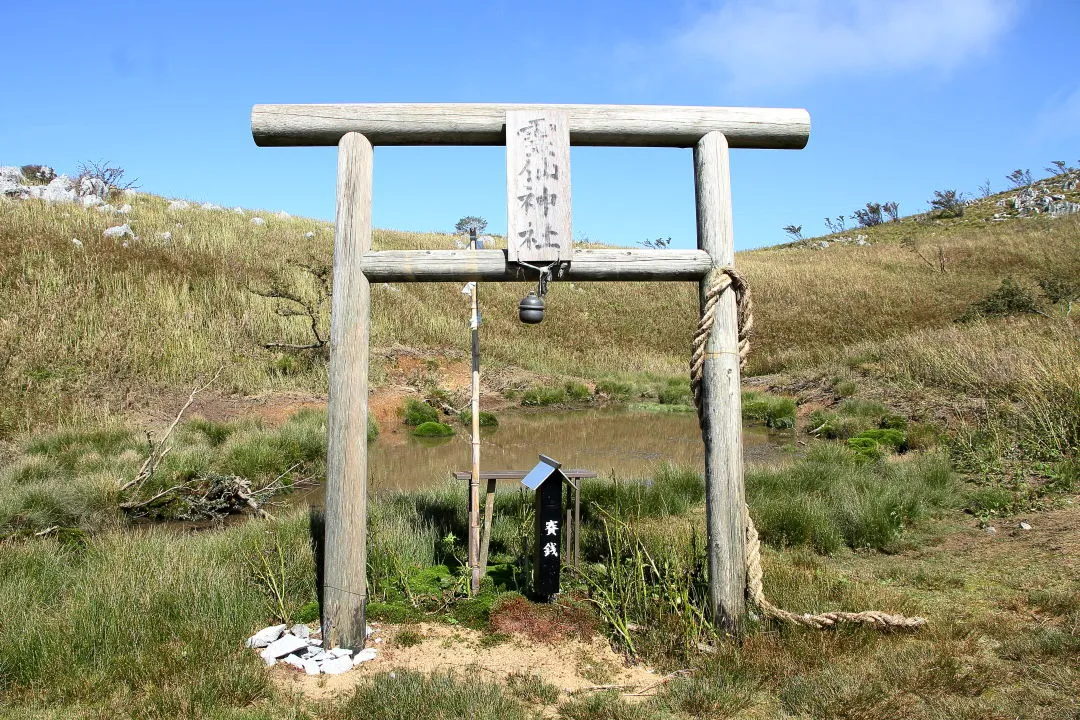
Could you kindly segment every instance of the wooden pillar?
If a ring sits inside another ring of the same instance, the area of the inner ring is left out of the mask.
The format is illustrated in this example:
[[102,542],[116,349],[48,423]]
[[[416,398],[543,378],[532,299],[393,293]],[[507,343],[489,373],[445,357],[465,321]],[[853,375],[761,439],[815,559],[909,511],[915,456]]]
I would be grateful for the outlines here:
[[[702,383],[706,499],[710,597],[714,620],[719,626],[736,633],[741,631],[745,617],[746,566],[744,553],[745,531],[743,516],[744,490],[743,485],[741,395],[736,303],[733,292],[726,292],[721,297],[712,332],[707,344]],[[704,135],[694,148],[698,246],[712,257],[713,268],[700,283],[700,301],[704,308],[706,291],[722,267],[734,264],[728,140],[721,132],[713,131]]]
[[334,249],[329,381],[328,442],[326,497],[325,573],[322,614],[325,647],[364,648],[365,641],[367,486],[367,439],[370,318],[370,283],[361,270],[360,257],[371,248],[371,214],[373,149],[366,136],[349,131],[339,141],[336,225]]

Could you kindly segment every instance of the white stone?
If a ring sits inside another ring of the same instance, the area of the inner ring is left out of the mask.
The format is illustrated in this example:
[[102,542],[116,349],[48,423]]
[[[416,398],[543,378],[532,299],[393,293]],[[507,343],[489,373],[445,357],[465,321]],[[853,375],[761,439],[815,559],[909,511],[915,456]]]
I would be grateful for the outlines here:
[[321,671],[319,663],[312,659],[308,659],[303,661],[303,668],[308,675],[319,675]]
[[300,670],[304,670],[305,668],[304,662],[301,658],[294,654],[290,654],[283,659],[283,661],[291,666]]
[[110,204],[104,204],[96,206],[96,210],[103,213],[112,212],[114,211],[114,207]]
[[[38,192],[36,196],[42,200],[49,202],[75,202],[77,195],[73,188],[71,179],[62,175],[56,178]],[[31,188],[32,191],[38,188]]]
[[79,199],[79,203],[84,207],[88,208],[100,205],[104,202],[102,198],[92,194],[84,196]]
[[260,217],[253,217],[250,221],[252,225],[260,226],[265,224],[265,220]]
[[72,238],[71,241],[77,248],[81,248],[84,246],[83,245],[82,241],[76,238]]
[[134,236],[133,232],[129,225],[125,223],[124,225],[111,227],[103,231],[103,236],[115,238],[115,237]]
[[166,242],[172,240],[172,233],[169,231],[165,231],[160,233],[160,239]]
[[250,648],[263,648],[279,638],[287,627],[283,624],[265,628],[257,632],[246,641],[246,646]]
[[305,233],[305,238],[306,238],[310,239],[314,237],[314,232],[313,232],[310,231]]
[[188,202],[181,200],[171,201],[168,207],[168,210],[183,210],[187,209],[191,206]]
[[16,166],[0,166],[0,181],[7,181],[12,183],[21,185],[25,181],[21,168]]
[[245,210],[240,207],[236,207],[233,209],[234,213],[242,215],[245,214]]
[[108,192],[108,188],[104,181],[99,178],[93,177],[85,177],[80,180],[78,189],[79,195],[92,195],[103,196]]
[[276,664],[277,660],[275,658],[271,658],[263,657],[265,663],[267,667],[272,667]]
[[308,647],[306,641],[291,635],[287,634],[270,643],[263,651],[262,655],[264,659],[269,657],[278,658],[291,654],[303,648]]
[[353,666],[352,660],[347,657],[340,657],[322,662],[320,666],[322,673],[332,675],[341,674],[350,670]]
[[367,648],[357,653],[352,659],[352,663],[354,666],[367,661],[376,659],[377,651],[375,648]]
[[292,218],[290,214],[284,211],[280,211],[274,214],[276,215],[276,216],[283,219],[287,219]]
[[310,639],[309,640],[309,644],[313,646],[321,646],[323,641],[319,638],[312,638]]
[[1031,525],[1024,521],[1019,522],[1019,528],[1026,531],[1027,530],[1031,530]]
[[200,207],[204,210],[220,210],[221,207],[209,202],[204,202]]
[[129,214],[132,210],[132,206],[129,204],[125,204],[117,210],[118,213],[123,214]]
[[309,647],[300,655],[304,659],[313,659],[314,657],[322,652],[321,649]]
[[335,657],[352,657],[352,650],[345,648],[334,648],[328,651],[328,652]]
[[335,657],[333,654],[327,651],[321,651],[312,657],[313,660],[321,662],[322,661],[332,659]]
[[310,634],[310,629],[305,625],[301,623],[297,623],[288,631],[293,635],[300,638],[305,639],[309,638]]

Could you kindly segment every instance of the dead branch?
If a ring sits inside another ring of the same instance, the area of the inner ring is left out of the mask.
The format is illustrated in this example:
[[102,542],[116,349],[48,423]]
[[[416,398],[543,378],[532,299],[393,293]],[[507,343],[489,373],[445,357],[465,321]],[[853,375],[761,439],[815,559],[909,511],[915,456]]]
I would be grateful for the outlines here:
[[222,365],[214,374],[207,383],[192,390],[187,401],[172,421],[160,443],[155,446],[148,432],[147,434],[148,442],[150,446],[149,454],[135,477],[120,487],[121,492],[125,491],[134,486],[141,484],[151,477],[158,464],[172,448],[165,444],[180,421],[184,413],[191,405],[197,395],[207,389],[216,381],[222,370]]

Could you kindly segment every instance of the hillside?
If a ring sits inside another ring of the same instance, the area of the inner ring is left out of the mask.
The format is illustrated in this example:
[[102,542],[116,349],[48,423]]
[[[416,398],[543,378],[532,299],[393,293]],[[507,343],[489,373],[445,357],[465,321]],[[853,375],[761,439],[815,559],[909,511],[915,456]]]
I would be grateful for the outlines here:
[[[326,384],[324,353],[263,348],[264,343],[311,344],[311,323],[297,303],[269,299],[251,290],[282,289],[316,309],[320,337],[327,337],[329,303],[318,295],[332,248],[332,224],[283,214],[196,204],[128,191],[100,201],[50,193],[50,186],[38,186],[36,199],[0,199],[0,384],[7,400],[0,409],[0,439],[54,425],[95,420],[168,402],[220,367],[222,393],[249,395],[288,391],[322,394]],[[925,215],[790,245],[739,253],[737,264],[747,275],[754,293],[756,322],[749,375],[839,368],[885,381],[947,387],[978,395],[1014,392],[1016,363],[1063,370],[1080,365],[1075,319],[1043,297],[1037,282],[1068,283],[1080,274],[1080,215],[1016,217],[1016,210],[1001,210],[1015,194],[1004,193],[970,204],[962,218],[940,219]],[[518,381],[502,370],[586,379],[683,376],[697,307],[692,284],[554,284],[548,298],[548,318],[539,327],[519,324],[515,308],[527,285],[485,284],[481,287],[483,359],[495,390]],[[373,287],[373,383],[386,384],[394,356],[404,350],[462,359],[467,351],[467,304],[454,283]],[[972,305],[997,289],[1007,277],[1033,293],[1046,315],[958,325],[955,321]],[[452,235],[375,231],[375,248],[449,248],[456,242]],[[1061,198],[1080,199],[1073,183]]]

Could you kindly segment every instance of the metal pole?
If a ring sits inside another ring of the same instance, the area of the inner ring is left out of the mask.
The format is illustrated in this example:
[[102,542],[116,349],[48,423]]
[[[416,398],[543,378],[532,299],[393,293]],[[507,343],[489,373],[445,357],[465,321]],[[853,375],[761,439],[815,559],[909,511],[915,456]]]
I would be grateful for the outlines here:
[[[469,557],[471,568],[471,589],[473,594],[478,593],[482,572],[480,550],[480,528],[479,524],[480,508],[479,490],[480,474],[479,395],[480,391],[479,372],[479,340],[478,283],[473,283],[471,290],[471,340],[472,374],[471,423],[471,440],[472,460],[470,486],[470,500]],[[472,227],[470,231],[470,250],[476,250],[477,237],[476,228]]]

